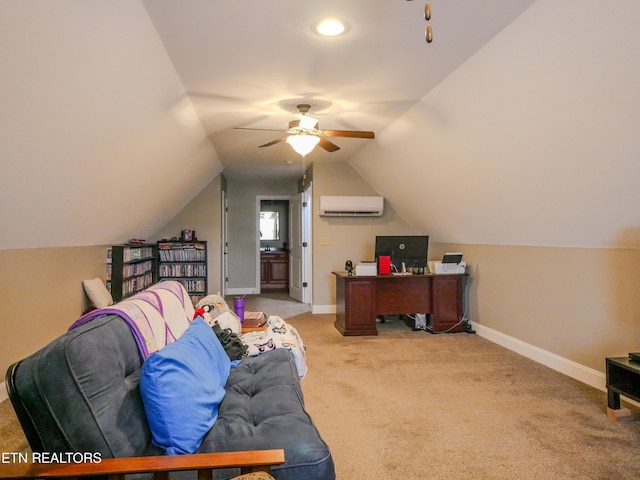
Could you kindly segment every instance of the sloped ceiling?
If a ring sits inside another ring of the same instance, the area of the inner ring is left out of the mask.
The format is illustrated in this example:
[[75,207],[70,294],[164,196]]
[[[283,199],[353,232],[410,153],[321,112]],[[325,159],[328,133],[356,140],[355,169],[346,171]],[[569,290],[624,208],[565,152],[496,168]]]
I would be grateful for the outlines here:
[[[375,146],[369,146],[354,156],[353,167],[393,204],[402,205],[401,214],[417,231],[430,233],[433,238],[450,242],[513,245],[640,248],[640,134],[640,59],[637,36],[640,25],[640,3],[631,0],[611,2],[601,9],[596,1],[540,0],[379,136]],[[389,168],[389,159],[393,157],[398,168]]]
[[119,243],[133,237],[146,238],[159,229],[223,169],[218,157],[203,129],[158,35],[141,3],[126,1],[69,1],[49,2],[11,0],[0,2],[0,54],[2,86],[0,93],[0,248],[96,245]]
[[[633,0],[603,3],[590,0],[497,0],[486,2],[463,0],[432,1],[435,42],[427,46],[423,38],[422,1],[376,0],[305,2],[294,0],[267,2],[229,0],[60,1],[10,0],[0,2],[1,107],[0,122],[0,248],[109,244],[154,234],[222,170],[230,178],[299,176],[301,159],[284,144],[257,149],[280,133],[233,130],[236,126],[284,129],[300,101],[312,104],[323,128],[374,130],[376,140],[339,139],[340,152],[313,151],[305,162],[348,161],[389,201],[413,228],[443,242],[638,247],[638,172],[639,61],[634,34],[640,26],[639,3]],[[350,32],[340,39],[322,39],[311,32],[311,25],[324,16],[337,16],[349,22]]]

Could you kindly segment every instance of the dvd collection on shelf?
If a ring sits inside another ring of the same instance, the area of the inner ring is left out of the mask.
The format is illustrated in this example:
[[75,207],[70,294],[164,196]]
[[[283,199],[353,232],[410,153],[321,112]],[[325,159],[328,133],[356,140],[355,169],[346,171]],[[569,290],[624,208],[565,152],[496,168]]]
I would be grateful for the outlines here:
[[123,276],[124,278],[142,275],[153,270],[154,266],[154,262],[151,260],[147,260],[141,263],[135,263],[131,264],[123,265]]
[[135,247],[127,247],[123,249],[123,262],[128,262],[151,258],[155,257],[154,256],[153,246],[137,246]]
[[159,280],[166,279],[171,279],[179,281],[185,287],[194,305],[207,295],[207,241],[158,241],[158,272]]
[[150,271],[141,276],[136,276],[129,279],[123,281],[122,286],[122,293],[123,297],[124,297],[142,290],[150,286],[154,283],[153,273],[154,272]]
[[160,241],[153,245],[145,244],[142,239],[128,244],[109,247],[106,253],[106,286],[112,294],[114,301],[119,301],[146,288],[163,279],[171,279],[176,280],[183,284],[194,304],[207,295],[207,260],[206,241]]
[[176,278],[177,281],[183,284],[188,292],[205,292],[206,284],[205,279],[196,279]]
[[160,261],[167,262],[191,262],[206,261],[206,244],[198,242],[188,242],[184,243],[180,242],[158,242],[158,248]]
[[115,302],[122,300],[152,285],[157,279],[155,245],[135,243],[134,244],[116,245],[111,247],[107,250],[106,269],[106,284]]
[[206,277],[206,264],[161,264],[159,270],[160,277]]

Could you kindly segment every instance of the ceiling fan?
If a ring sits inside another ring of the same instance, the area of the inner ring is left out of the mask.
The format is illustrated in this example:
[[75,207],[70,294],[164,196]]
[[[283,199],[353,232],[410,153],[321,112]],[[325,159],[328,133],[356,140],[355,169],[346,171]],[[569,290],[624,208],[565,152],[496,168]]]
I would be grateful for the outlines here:
[[330,141],[325,137],[341,137],[374,139],[374,132],[366,131],[344,130],[323,130],[318,128],[318,119],[307,114],[310,108],[310,104],[298,104],[297,108],[300,113],[300,119],[290,121],[288,130],[267,129],[255,128],[237,127],[235,129],[252,130],[280,131],[289,133],[289,135],[259,146],[259,148],[266,147],[285,141],[291,145],[294,150],[302,156],[306,156],[317,145],[329,152],[333,152],[339,150],[339,146]]

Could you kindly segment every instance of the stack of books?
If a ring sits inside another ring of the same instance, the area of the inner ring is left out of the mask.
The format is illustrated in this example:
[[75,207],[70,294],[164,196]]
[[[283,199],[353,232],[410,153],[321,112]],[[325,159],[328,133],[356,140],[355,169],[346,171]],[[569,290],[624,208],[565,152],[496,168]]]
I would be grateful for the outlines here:
[[268,319],[264,312],[259,312],[245,311],[244,316],[244,320],[242,324],[242,333],[245,333],[253,331],[259,331],[266,330],[267,326]]

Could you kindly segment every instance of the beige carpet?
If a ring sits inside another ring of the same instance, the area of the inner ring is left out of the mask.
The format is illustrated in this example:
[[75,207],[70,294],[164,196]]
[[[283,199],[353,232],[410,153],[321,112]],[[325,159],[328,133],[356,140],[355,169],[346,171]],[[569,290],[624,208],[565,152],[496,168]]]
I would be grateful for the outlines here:
[[400,320],[378,325],[379,337],[342,337],[333,326],[334,315],[304,315],[288,319],[299,331],[306,343],[309,371],[302,384],[307,407],[333,454],[339,479],[537,479],[640,479],[640,421],[612,422],[606,416],[606,394],[580,383],[474,335],[467,334],[431,335],[423,331],[413,332]]
[[[606,415],[606,394],[591,388],[476,336],[467,334],[431,335],[420,331],[414,332],[398,320],[378,325],[378,337],[342,337],[333,326],[334,315],[311,315],[306,304],[277,304],[287,298],[247,298],[247,307],[284,317],[298,329],[306,344],[309,372],[302,383],[307,408],[332,451],[339,479],[440,479],[444,480],[507,479],[565,480],[569,479],[628,480],[640,478],[640,421],[636,410],[631,422],[611,422]],[[15,451],[26,445],[8,401],[0,404],[0,452]],[[289,318],[296,310],[305,312]]]
[[9,400],[0,402],[0,454],[3,452],[28,452],[29,448],[28,444],[16,417],[13,409]]

